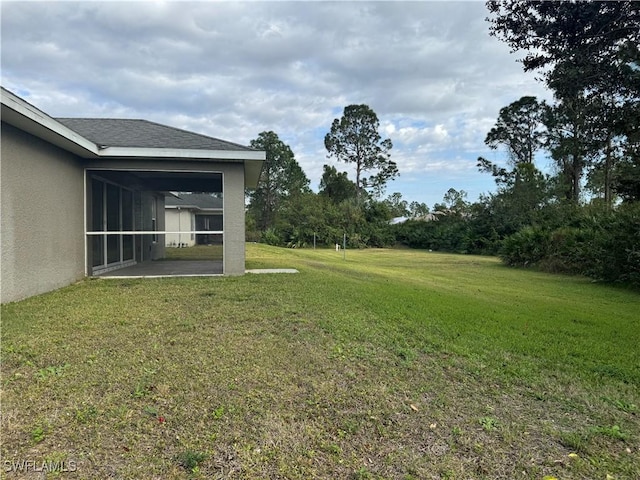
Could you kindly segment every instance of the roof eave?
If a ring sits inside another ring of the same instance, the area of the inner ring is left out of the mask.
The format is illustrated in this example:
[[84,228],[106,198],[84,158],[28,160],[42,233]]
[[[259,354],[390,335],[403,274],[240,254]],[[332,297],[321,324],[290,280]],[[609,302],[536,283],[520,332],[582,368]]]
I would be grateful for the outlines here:
[[106,147],[100,149],[99,156],[103,158],[160,158],[175,159],[179,158],[197,160],[212,160],[236,162],[243,161],[258,161],[263,162],[266,158],[266,154],[264,151],[244,150],[216,150],[194,149],[156,148],[133,147]]
[[0,114],[2,121],[14,126],[74,154],[82,158],[92,159],[99,158],[138,158],[173,159],[180,158],[194,160],[232,162],[244,162],[245,188],[256,189],[263,164],[266,159],[266,152],[255,150],[211,150],[189,149],[122,147],[110,147],[102,148],[64,125],[8,90],[1,88],[1,110]]
[[2,121],[18,128],[79,156],[87,158],[94,158],[99,156],[99,149],[97,145],[78,134],[27,102],[2,87],[1,92],[1,103],[2,107],[1,114]]
[[259,152],[263,154],[263,158],[259,160],[247,160],[244,162],[245,184],[245,188],[252,189],[250,190],[256,189],[259,181],[262,169],[266,159],[266,152]]
[[242,162],[244,165],[245,188],[251,189],[255,189],[258,184],[263,165],[266,159],[266,152],[255,150],[207,150],[185,149],[155,148],[111,147],[101,148],[99,154],[100,158],[110,158],[114,159],[121,158],[129,158],[179,159],[228,162],[231,163]]

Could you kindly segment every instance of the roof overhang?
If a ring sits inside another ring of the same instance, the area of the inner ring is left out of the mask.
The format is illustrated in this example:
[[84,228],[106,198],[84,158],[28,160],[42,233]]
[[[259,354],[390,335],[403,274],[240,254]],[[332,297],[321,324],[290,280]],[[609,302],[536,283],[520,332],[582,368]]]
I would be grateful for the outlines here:
[[148,169],[119,169],[115,167],[111,168],[86,169],[95,175],[118,184],[144,191],[162,192],[167,196],[173,196],[180,197],[170,192],[223,192],[223,175],[219,172],[194,171],[188,169],[180,171],[171,170],[167,171]]
[[97,145],[81,136],[72,130],[61,124],[43,112],[14,94],[2,88],[1,93],[1,117],[2,121],[33,135],[61,148],[84,158],[94,158],[99,156],[99,150]]
[[244,162],[245,187],[251,189],[257,188],[264,162],[266,159],[266,152],[259,152],[263,154],[263,158],[259,160],[248,160]]
[[265,151],[239,150],[214,150],[159,148],[109,147],[103,148],[88,140],[6,89],[1,88],[1,120],[5,122],[74,154],[82,158],[91,159],[101,158],[105,159],[150,158],[157,160],[173,160],[178,159],[208,162],[221,162],[244,163],[245,188],[256,188],[266,155]]
[[263,164],[266,158],[266,153],[262,151],[209,150],[189,149],[111,147],[99,149],[99,158],[115,159],[124,158],[133,159],[131,158],[140,159],[152,158],[158,160],[173,160],[177,159],[190,160],[209,162],[213,161],[217,162],[244,163],[245,188],[253,189],[257,187]]

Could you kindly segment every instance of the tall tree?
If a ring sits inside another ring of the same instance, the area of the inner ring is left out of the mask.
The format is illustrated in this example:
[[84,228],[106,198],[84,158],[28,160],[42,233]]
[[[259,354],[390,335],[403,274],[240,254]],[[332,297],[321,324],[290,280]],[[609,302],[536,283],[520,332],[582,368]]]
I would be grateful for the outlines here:
[[409,216],[414,219],[424,217],[429,214],[429,208],[427,204],[422,202],[412,201],[409,205],[408,210],[409,208]]
[[555,129],[552,136],[552,155],[561,168],[566,197],[577,203],[584,168],[591,164],[602,170],[603,191],[606,202],[612,204],[612,187],[616,182],[611,176],[616,171],[614,149],[629,150],[626,144],[632,141],[633,122],[628,121],[640,107],[640,1],[559,1],[555,2],[508,0],[493,0],[486,3],[490,13],[491,33],[509,44],[513,51],[523,50],[527,52],[522,61],[525,71],[539,71],[558,101],[554,123]]
[[399,192],[395,192],[388,196],[383,202],[388,208],[392,217],[402,217],[406,216],[410,214],[409,205],[407,201],[402,198],[402,194]]
[[492,150],[503,146],[508,156],[508,167],[500,167],[481,157],[477,158],[480,171],[491,173],[498,187],[498,193],[486,201],[482,210],[491,211],[494,218],[500,218],[503,225],[494,230],[494,234],[486,236],[495,238],[505,233],[511,233],[531,219],[531,214],[543,206],[548,195],[544,176],[537,168],[535,164],[536,153],[543,148],[548,137],[547,123],[550,109],[544,102],[538,102],[535,97],[525,96],[501,109],[495,125],[487,134],[485,142]]
[[622,149],[622,158],[619,163],[615,166],[616,173],[613,185],[614,191],[626,202],[640,202],[640,104],[636,109],[628,112],[625,121],[626,126],[625,130],[628,140]]
[[521,181],[519,166],[525,164],[534,165],[535,153],[543,147],[546,134],[543,121],[548,108],[544,102],[540,103],[534,96],[525,96],[501,109],[495,125],[487,134],[485,142],[491,149],[496,149],[501,146],[506,149],[511,169],[501,168],[481,156],[478,160],[478,167],[482,171],[491,173],[495,178],[498,185],[515,182],[515,188],[518,188]]
[[585,94],[612,94],[622,97],[636,97],[640,84],[637,72],[640,46],[640,3],[636,1],[561,1],[551,2],[532,0],[493,0],[487,2],[491,33],[509,44],[513,51],[524,50],[528,52],[522,61],[525,71],[541,70],[547,85],[562,98],[569,92],[581,92]]
[[328,197],[333,203],[340,203],[345,200],[357,197],[357,188],[354,182],[349,180],[346,172],[338,172],[334,166],[324,165],[323,170],[323,174],[321,178],[319,195]]
[[443,199],[444,205],[448,213],[453,214],[464,215],[467,211],[469,204],[466,200],[467,192],[463,190],[459,191],[453,188],[449,188],[447,192],[444,194]]
[[627,141],[621,133],[620,112],[615,104],[615,99],[603,96],[591,99],[593,114],[592,128],[589,140],[594,157],[587,175],[586,188],[599,198],[608,208],[612,208],[615,200],[614,189],[614,176],[616,172],[616,165],[622,156],[623,150],[622,145]]
[[613,188],[616,192],[622,198],[624,202],[640,202],[640,155],[633,157],[626,157],[616,166],[617,172],[616,179]]
[[[324,141],[329,157],[334,157],[339,161],[354,164],[356,173],[356,184],[359,198],[365,189],[370,189],[379,196],[383,192],[387,182],[394,179],[399,173],[395,162],[390,159],[390,151],[392,147],[392,143],[390,139],[383,140],[379,132],[379,121],[375,112],[368,105],[350,105],[344,108],[343,117],[333,120],[330,132],[326,134]],[[367,172],[372,174],[368,177],[364,177]]]
[[493,149],[503,146],[507,149],[510,162],[514,166],[521,163],[534,163],[536,153],[543,145],[545,133],[542,122],[544,110],[546,105],[537,101],[536,97],[528,96],[523,97],[500,110],[496,124],[486,136],[485,143]]
[[289,198],[294,195],[310,191],[309,186],[310,182],[296,160],[290,147],[280,140],[277,134],[272,131],[266,131],[259,134],[257,138],[250,142],[250,147],[266,151],[266,158],[257,187],[254,191],[249,193],[249,211],[255,218],[257,228],[263,232],[274,225],[279,207]]
[[582,95],[571,98],[566,98],[548,111],[548,115],[545,121],[548,129],[548,147],[557,167],[558,174],[556,178],[560,196],[567,201],[577,204],[581,198],[581,193],[583,174],[595,157],[599,149],[594,139],[596,135],[593,120],[594,110],[591,102]]

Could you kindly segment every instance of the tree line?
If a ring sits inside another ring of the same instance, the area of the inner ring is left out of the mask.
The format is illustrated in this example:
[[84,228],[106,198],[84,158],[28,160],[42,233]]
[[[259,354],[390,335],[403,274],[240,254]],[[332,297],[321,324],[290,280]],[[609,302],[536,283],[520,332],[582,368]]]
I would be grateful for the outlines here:
[[[258,189],[249,193],[247,223],[248,239],[292,247],[339,243],[346,232],[350,247],[389,246],[400,242],[411,247],[454,252],[499,255],[508,265],[533,266],[551,271],[589,275],[594,279],[640,285],[640,3],[631,1],[605,2],[551,2],[504,0],[487,2],[490,33],[508,44],[512,50],[526,52],[522,62],[525,71],[535,72],[553,94],[553,102],[540,101],[533,96],[524,96],[501,109],[494,126],[485,137],[486,146],[506,152],[507,164],[497,164],[481,157],[476,160],[479,172],[493,176],[497,191],[483,195],[476,202],[467,202],[465,191],[448,190],[440,203],[430,207],[419,202],[406,203],[399,192],[382,199],[387,183],[400,173],[391,158],[392,141],[380,137],[378,117],[368,105],[347,105],[341,118],[335,119],[324,139],[328,157],[354,166],[355,182],[333,165],[325,165],[317,194],[313,192],[291,149],[273,132],[262,132],[250,145],[268,152]],[[538,165],[551,159],[553,173],[544,173]],[[408,221],[392,225],[392,218],[407,217]]]
[[375,112],[367,105],[350,105],[345,107],[342,117],[334,120],[324,140],[329,157],[352,165],[355,172],[355,181],[349,179],[347,172],[341,172],[333,165],[324,165],[318,193],[312,192],[309,180],[297,162],[291,149],[272,131],[263,132],[250,143],[250,147],[266,151],[266,159],[257,188],[248,193],[249,200],[247,218],[248,239],[292,247],[301,247],[313,244],[330,245],[341,243],[345,233],[351,247],[387,246],[395,242],[389,223],[391,218],[402,213],[389,202],[379,200],[387,183],[399,174],[395,163],[389,155],[393,146],[390,139],[382,139],[379,130],[379,121]]

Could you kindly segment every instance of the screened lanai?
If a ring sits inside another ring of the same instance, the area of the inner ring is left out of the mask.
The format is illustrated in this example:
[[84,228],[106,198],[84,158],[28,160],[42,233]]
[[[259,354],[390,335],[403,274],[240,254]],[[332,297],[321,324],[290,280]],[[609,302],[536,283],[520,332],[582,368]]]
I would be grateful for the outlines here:
[[[158,275],[196,274],[212,274],[240,275],[244,273],[244,188],[254,188],[257,183],[265,154],[242,145],[144,120],[124,119],[66,119],[57,120],[96,143],[99,155],[85,162],[86,192],[86,251],[87,275],[128,275],[155,276],[149,271],[154,265]],[[165,198],[171,198],[185,192],[197,192],[215,196],[221,201],[221,222],[176,227],[165,223]],[[168,237],[176,233],[189,237],[207,235],[211,248],[190,248],[179,252],[166,244]]]
[[[163,276],[224,275],[224,214],[223,173],[215,172],[87,169],[87,243],[89,275],[105,277],[148,277]],[[220,216],[221,221],[204,224],[187,224],[178,229],[168,228],[165,219],[165,209],[166,199],[176,199],[194,192],[217,199],[221,207]],[[186,238],[207,238],[207,244],[190,246],[185,243],[173,246],[166,238],[176,235]]]

